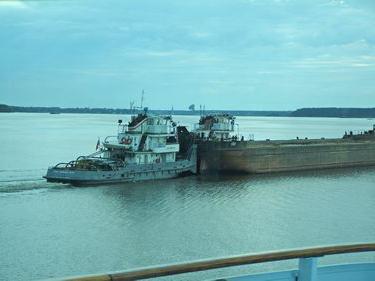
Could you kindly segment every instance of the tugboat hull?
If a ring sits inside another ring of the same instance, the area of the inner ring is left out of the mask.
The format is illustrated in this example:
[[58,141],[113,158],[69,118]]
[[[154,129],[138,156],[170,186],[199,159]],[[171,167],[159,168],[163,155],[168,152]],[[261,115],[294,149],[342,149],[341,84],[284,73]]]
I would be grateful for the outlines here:
[[139,181],[161,179],[175,178],[185,174],[196,174],[196,159],[195,154],[188,160],[182,160],[170,163],[165,163],[142,165],[131,165],[111,171],[94,171],[52,167],[48,169],[47,173],[44,177],[49,182],[55,182],[74,185],[77,186],[89,185],[112,184],[135,181]]

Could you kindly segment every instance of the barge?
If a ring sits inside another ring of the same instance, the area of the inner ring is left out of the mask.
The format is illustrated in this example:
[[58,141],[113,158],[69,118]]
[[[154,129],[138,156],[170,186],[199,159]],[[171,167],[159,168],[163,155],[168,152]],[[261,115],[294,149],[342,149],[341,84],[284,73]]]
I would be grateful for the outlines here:
[[265,141],[245,140],[234,134],[235,128],[234,117],[226,114],[217,114],[219,115],[202,116],[200,121],[195,130],[197,138],[198,150],[198,166],[201,173],[233,172],[242,173],[267,173],[319,169],[364,166],[375,165],[375,127],[361,134],[345,133],[344,138],[328,139],[263,140]]

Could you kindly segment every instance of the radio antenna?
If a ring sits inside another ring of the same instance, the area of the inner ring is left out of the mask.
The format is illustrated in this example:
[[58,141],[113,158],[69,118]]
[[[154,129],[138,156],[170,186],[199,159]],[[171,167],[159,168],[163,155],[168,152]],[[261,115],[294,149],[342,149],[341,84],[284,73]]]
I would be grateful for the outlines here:
[[142,89],[141,101],[140,108],[143,109],[144,94],[144,89]]

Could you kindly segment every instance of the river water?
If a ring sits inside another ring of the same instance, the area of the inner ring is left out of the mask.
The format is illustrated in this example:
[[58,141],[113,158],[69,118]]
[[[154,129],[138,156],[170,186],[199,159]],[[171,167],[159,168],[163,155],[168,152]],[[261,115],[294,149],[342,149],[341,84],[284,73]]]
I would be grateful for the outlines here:
[[[375,171],[374,167],[259,175],[193,176],[170,180],[130,183],[118,185],[78,188],[65,185],[46,183],[42,178],[48,166],[93,152],[98,138],[117,134],[117,119],[127,120],[130,116],[69,114],[40,114],[2,113],[0,120],[0,280],[29,280],[130,269],[139,267],[274,250],[332,244],[358,242],[373,242],[375,237]],[[368,130],[375,121],[364,119],[310,118],[238,117],[239,132],[247,138],[251,135],[256,139],[273,139],[341,137],[345,131]],[[297,261],[285,261],[204,273],[176,276],[167,280],[209,280],[223,276],[231,276],[244,273],[295,267]],[[327,264],[352,261],[375,261],[375,254],[353,254],[323,258],[321,262]],[[193,116],[174,116],[174,120],[191,127],[198,118]]]

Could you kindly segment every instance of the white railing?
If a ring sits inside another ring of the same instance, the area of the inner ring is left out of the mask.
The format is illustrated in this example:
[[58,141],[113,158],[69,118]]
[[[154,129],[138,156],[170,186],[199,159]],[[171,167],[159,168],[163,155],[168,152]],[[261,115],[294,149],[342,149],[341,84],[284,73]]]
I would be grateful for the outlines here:
[[234,131],[230,129],[232,128],[231,127],[230,124],[216,123],[215,122],[212,126],[212,130],[225,131]]
[[179,144],[169,144],[164,146],[158,147],[156,147],[152,148],[152,151],[157,152],[155,153],[172,152],[178,152],[179,150]]
[[148,125],[147,130],[146,128],[146,133],[159,134],[167,134],[169,132],[168,127],[168,125]]
[[107,136],[104,141],[104,143],[118,143],[118,136]]

